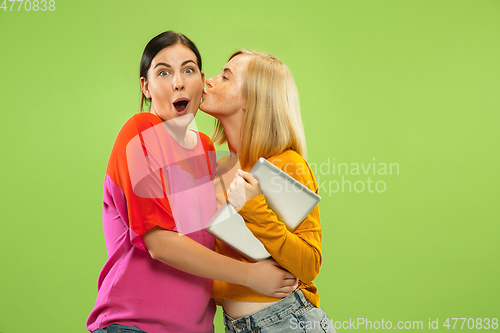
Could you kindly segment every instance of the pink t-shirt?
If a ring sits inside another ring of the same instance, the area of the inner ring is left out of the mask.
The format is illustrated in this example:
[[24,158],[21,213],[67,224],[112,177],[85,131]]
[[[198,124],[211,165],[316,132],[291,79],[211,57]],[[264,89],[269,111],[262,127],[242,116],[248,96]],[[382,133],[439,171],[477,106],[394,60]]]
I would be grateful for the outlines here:
[[212,280],[195,276],[178,270],[151,258],[142,239],[142,235],[155,226],[182,233],[210,249],[214,250],[214,239],[203,230],[216,211],[213,177],[215,170],[215,149],[209,138],[204,134],[197,132],[197,145],[191,149],[182,148],[168,133],[165,126],[158,117],[149,113],[141,113],[133,116],[122,128],[116,140],[109,160],[104,183],[103,210],[103,226],[107,251],[107,260],[99,275],[97,301],[87,320],[87,328],[91,331],[116,323],[128,326],[135,326],[149,333],[197,332],[202,333],[213,332],[213,319],[215,312],[215,304],[210,298],[212,287]]

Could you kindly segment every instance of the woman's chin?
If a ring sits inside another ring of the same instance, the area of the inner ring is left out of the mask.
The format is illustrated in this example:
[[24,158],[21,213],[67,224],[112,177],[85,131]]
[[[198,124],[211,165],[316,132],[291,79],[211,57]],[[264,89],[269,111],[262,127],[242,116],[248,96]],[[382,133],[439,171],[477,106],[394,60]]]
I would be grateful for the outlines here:
[[199,110],[202,111],[202,112],[207,114],[216,118],[219,118],[220,114],[215,111],[215,113],[213,110],[207,109],[209,110],[205,109],[204,109],[202,105],[201,104]]
[[185,113],[187,114],[177,116],[173,118],[166,121],[165,120],[166,125],[171,126],[177,128],[187,128],[191,123],[194,119],[195,114],[191,113]]

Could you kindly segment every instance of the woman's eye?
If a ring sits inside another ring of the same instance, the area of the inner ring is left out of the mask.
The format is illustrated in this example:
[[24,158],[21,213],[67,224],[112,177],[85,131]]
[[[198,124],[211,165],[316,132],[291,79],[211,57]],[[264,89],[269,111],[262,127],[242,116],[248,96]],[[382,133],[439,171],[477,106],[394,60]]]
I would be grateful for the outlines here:
[[224,75],[221,76],[223,80],[227,80],[227,77]]
[[161,71],[159,73],[160,76],[165,76],[169,74],[169,72],[165,70]]
[[194,69],[192,68],[187,68],[185,71],[185,73],[190,74],[190,73],[194,73]]

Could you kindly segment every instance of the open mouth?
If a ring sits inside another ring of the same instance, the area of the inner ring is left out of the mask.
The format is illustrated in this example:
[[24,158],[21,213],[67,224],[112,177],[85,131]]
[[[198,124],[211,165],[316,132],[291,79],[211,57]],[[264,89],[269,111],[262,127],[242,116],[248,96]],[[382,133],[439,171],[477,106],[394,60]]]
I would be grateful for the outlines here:
[[178,112],[182,112],[185,111],[189,102],[190,101],[186,99],[182,99],[173,103],[173,104],[175,108]]

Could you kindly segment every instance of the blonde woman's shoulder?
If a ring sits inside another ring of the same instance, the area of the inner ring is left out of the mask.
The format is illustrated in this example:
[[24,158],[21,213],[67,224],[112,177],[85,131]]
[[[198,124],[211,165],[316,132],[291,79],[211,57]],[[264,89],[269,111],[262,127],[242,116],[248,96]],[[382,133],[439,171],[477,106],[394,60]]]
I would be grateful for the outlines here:
[[317,192],[317,186],[316,181],[307,163],[303,157],[299,154],[292,150],[287,150],[279,154],[267,159],[272,163],[293,178],[306,186],[314,192]]
[[270,157],[268,160],[275,165],[281,169],[283,169],[283,166],[290,163],[300,165],[306,165],[305,159],[299,154],[296,151],[292,150],[285,150],[285,151],[277,155]]

